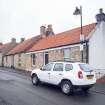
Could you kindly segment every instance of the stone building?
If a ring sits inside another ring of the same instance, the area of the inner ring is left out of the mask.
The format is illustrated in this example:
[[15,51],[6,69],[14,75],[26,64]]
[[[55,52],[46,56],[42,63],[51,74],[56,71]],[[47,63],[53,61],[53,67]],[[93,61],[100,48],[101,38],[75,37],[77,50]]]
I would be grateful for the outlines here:
[[25,40],[22,38],[20,43],[14,48],[5,55],[4,62],[5,67],[10,67],[20,69],[26,70],[26,65],[30,66],[31,62],[28,62],[27,64],[27,59],[29,58],[30,60],[31,56],[29,55],[30,56],[26,55],[27,50],[31,48],[33,45],[34,44],[36,44],[41,38],[39,34],[39,36],[33,37],[29,39]]
[[[65,32],[59,33],[60,34],[46,36],[39,41],[29,50],[28,51],[27,55],[30,55],[31,56],[31,60],[32,62],[31,67],[27,66],[27,70],[29,67],[29,71],[31,68],[31,70],[35,68],[39,68],[48,63],[48,62],[60,60],[75,61],[76,61],[80,62],[81,60],[81,56],[80,45],[81,47],[80,38],[80,28],[76,28]],[[85,37],[85,39],[83,43],[84,50],[83,51],[83,61],[86,62],[88,57],[87,46],[86,47],[87,43],[86,45],[87,40],[86,39],[93,29],[95,28],[96,24],[94,23],[92,24],[88,24],[90,25],[83,26],[83,33]]]
[[10,43],[6,43],[1,45],[0,48],[0,66],[4,66],[4,61],[5,63],[4,59],[6,59],[6,63],[7,61],[7,57],[5,58],[6,54],[11,50],[17,45],[16,40],[15,38],[12,38]]

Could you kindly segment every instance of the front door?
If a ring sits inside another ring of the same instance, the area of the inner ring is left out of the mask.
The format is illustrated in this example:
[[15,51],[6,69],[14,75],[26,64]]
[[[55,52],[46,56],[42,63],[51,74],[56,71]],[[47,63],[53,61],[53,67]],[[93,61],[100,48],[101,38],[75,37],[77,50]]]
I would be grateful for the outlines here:
[[45,65],[48,64],[49,60],[47,59],[49,59],[48,56],[48,52],[45,52]]

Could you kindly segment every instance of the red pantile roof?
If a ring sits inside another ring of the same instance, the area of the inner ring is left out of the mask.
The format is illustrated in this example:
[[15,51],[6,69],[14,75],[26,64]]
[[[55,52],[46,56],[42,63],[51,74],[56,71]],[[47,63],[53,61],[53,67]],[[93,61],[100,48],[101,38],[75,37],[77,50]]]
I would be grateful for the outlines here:
[[[46,49],[53,48],[61,46],[73,44],[81,42],[80,41],[80,28],[81,27],[77,28],[64,32],[58,34],[53,36],[51,36],[44,38],[41,40],[36,44],[29,50],[30,52],[43,50]],[[94,23],[92,24],[88,24],[90,25],[83,26],[83,33],[85,36],[85,38],[88,36],[91,31],[95,28],[96,24]]]
[[2,46],[4,45],[0,45],[0,53],[2,50]]
[[9,43],[5,43],[7,44],[0,45],[0,52],[1,52],[11,44]]
[[33,44],[35,44],[39,39],[40,41],[41,37],[40,35],[33,37],[24,41],[20,43],[7,54],[9,55],[18,53],[25,52],[33,46]]

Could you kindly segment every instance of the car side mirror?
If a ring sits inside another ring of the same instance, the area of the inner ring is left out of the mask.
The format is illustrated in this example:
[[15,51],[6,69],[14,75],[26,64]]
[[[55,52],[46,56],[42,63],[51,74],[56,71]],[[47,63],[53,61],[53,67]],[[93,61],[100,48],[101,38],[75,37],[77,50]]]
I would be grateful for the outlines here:
[[45,71],[45,69],[44,68],[40,68],[40,70]]
[[41,66],[40,70],[43,70]]

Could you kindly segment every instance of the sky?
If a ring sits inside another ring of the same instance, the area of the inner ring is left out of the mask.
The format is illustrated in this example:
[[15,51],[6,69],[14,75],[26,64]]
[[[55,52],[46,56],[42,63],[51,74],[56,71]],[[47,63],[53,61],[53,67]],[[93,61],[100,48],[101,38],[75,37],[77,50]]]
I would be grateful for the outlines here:
[[11,38],[16,38],[19,43],[21,37],[22,38],[26,38],[26,39],[40,34],[40,27],[41,25],[45,25],[52,24],[53,28],[55,34],[58,33],[72,29],[78,27],[80,27],[80,16],[74,16],[73,13],[75,9],[76,6],[80,7],[80,5],[82,6],[83,18],[83,25],[84,25],[96,22],[95,17],[96,14],[99,13],[99,8],[103,8],[104,12],[105,10],[105,0],[0,0],[0,42],[6,43],[7,42],[11,41]]

